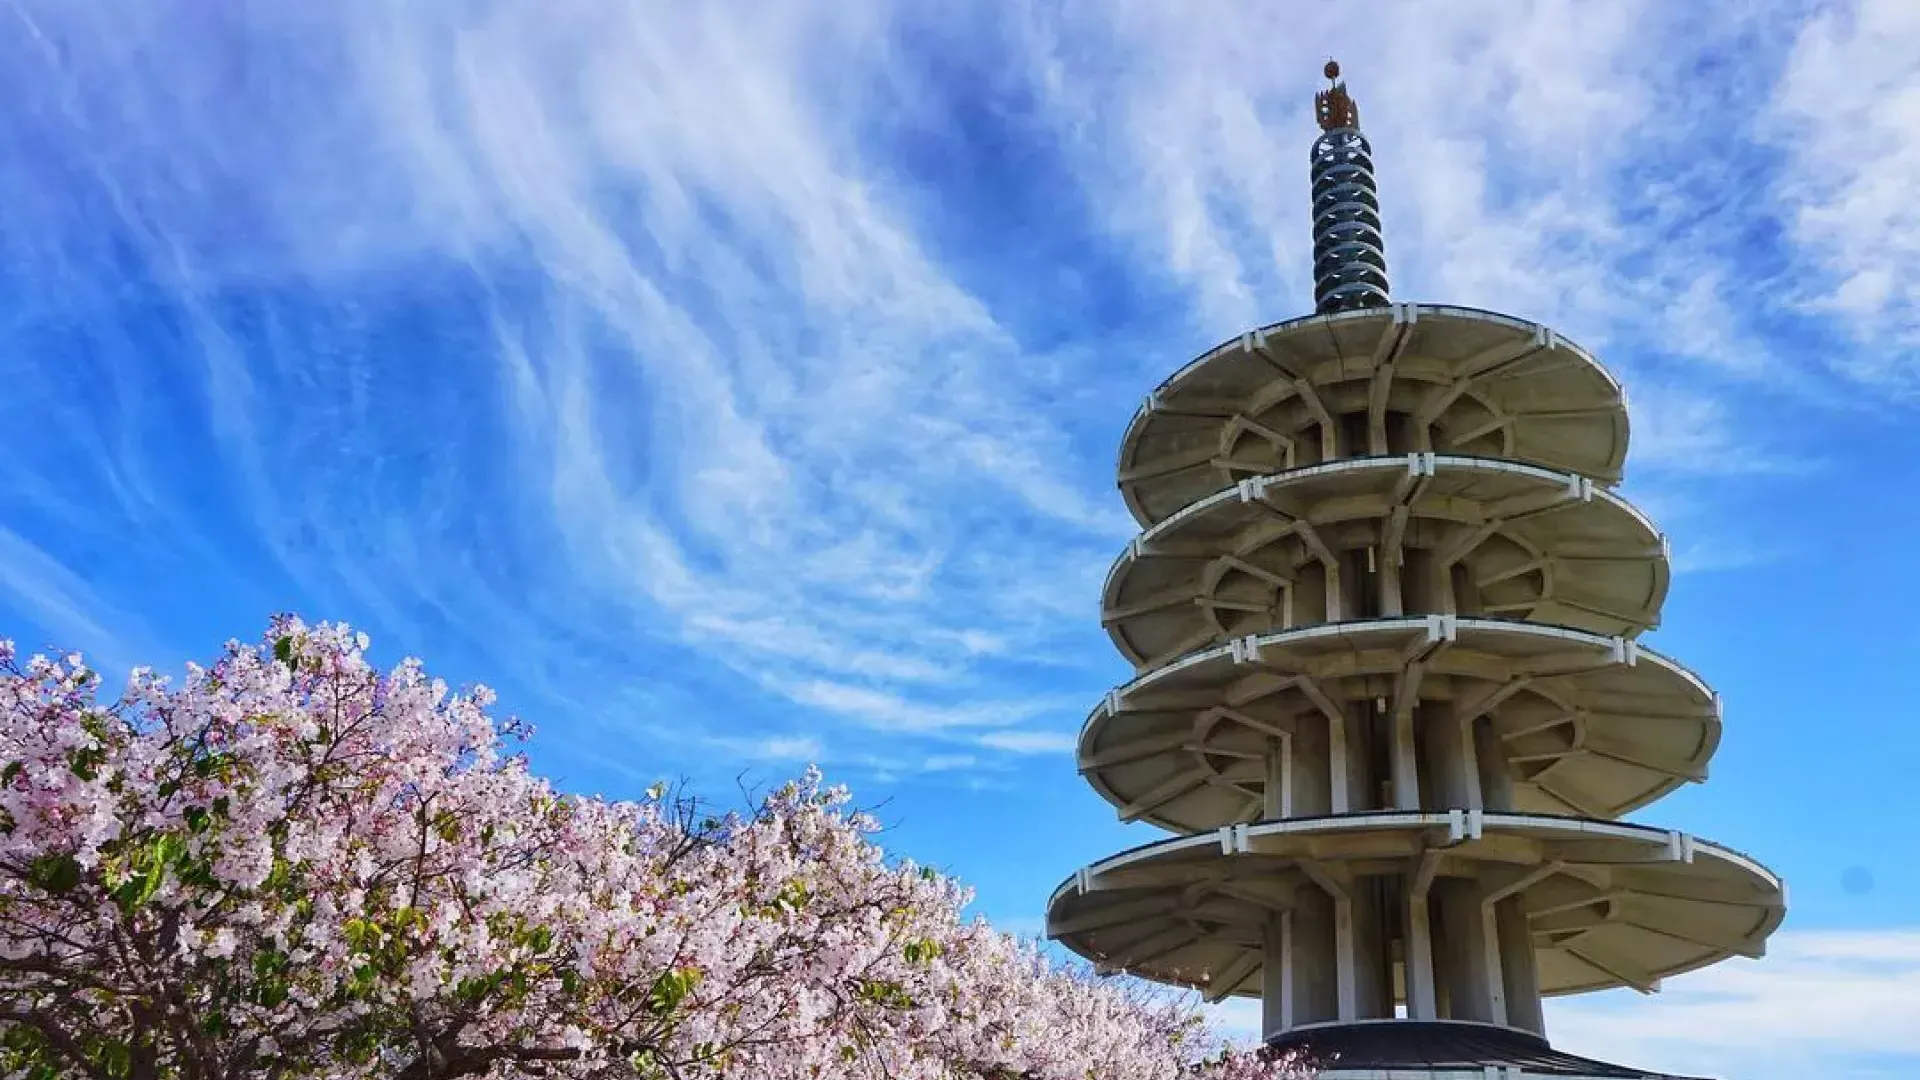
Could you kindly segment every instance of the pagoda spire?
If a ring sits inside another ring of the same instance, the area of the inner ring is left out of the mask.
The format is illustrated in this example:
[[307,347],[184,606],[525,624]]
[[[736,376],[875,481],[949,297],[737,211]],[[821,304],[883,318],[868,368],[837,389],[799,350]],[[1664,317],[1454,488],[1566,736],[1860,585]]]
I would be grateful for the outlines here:
[[1311,161],[1316,312],[1323,314],[1388,305],[1390,300],[1378,195],[1373,173],[1370,145],[1359,129],[1359,110],[1340,77],[1340,65],[1329,59],[1323,70],[1330,84],[1315,95],[1315,114],[1322,133],[1313,143]]

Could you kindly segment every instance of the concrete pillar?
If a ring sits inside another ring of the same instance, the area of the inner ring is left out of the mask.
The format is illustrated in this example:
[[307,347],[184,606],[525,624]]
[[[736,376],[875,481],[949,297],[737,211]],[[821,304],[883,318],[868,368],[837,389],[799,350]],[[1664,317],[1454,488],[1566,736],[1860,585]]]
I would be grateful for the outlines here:
[[1478,587],[1474,580],[1470,567],[1463,562],[1457,562],[1451,565],[1449,576],[1452,599],[1452,612],[1464,616],[1478,615],[1481,611]]
[[1392,1018],[1394,1014],[1389,915],[1382,888],[1383,882],[1376,878],[1361,878],[1348,886],[1352,898],[1355,1019],[1373,1019]]
[[1477,881],[1451,878],[1436,881],[1431,892],[1438,925],[1436,956],[1437,977],[1444,986],[1448,1010],[1443,1019],[1504,1023],[1504,1009],[1496,1007],[1504,996],[1504,987],[1499,985],[1498,942],[1491,935],[1490,920],[1483,917],[1482,891]]
[[1262,975],[1262,1038],[1270,1038],[1288,1030],[1295,1025],[1295,978],[1293,936],[1293,910],[1273,913],[1264,929],[1264,951]]
[[1291,738],[1268,738],[1266,749],[1266,773],[1263,792],[1263,818],[1270,820],[1293,817],[1293,758]]
[[[1340,752],[1332,764],[1334,774],[1335,812],[1356,812],[1378,808],[1378,789],[1372,769],[1372,702],[1362,700],[1343,704],[1341,721],[1329,726],[1339,732],[1335,745]],[[1343,786],[1346,802],[1340,801]]]
[[1293,1026],[1339,1020],[1338,971],[1334,898],[1316,888],[1301,888],[1298,893],[1291,924],[1289,963]]
[[1418,726],[1427,773],[1432,786],[1427,795],[1427,809],[1479,809],[1479,786],[1476,766],[1467,731],[1456,719],[1450,705],[1423,705],[1421,722]]
[[1359,957],[1356,938],[1355,902],[1351,892],[1341,889],[1332,893],[1335,964],[1336,1017],[1343,1022],[1349,1022],[1362,1018],[1359,1009]]
[[1402,810],[1414,811],[1422,808],[1420,779],[1416,749],[1416,726],[1413,708],[1402,708],[1390,721],[1392,739],[1390,753],[1394,808]]
[[1388,617],[1397,617],[1406,613],[1409,599],[1405,594],[1403,586],[1402,561],[1397,551],[1381,550],[1378,554],[1378,577],[1381,615]]
[[1442,613],[1450,611],[1448,576],[1435,560],[1435,552],[1426,548],[1411,548],[1404,551],[1404,565],[1401,572],[1403,583],[1403,598],[1409,612],[1419,614]]
[[1431,928],[1431,902],[1429,898],[1430,882],[1424,886],[1410,875],[1408,888],[1404,896],[1405,925],[1403,932],[1404,977],[1408,1017],[1417,1020],[1436,1020],[1440,1018],[1435,977],[1435,965]]
[[1327,717],[1325,728],[1327,735],[1326,773],[1328,777],[1330,813],[1358,812],[1376,808],[1378,800],[1372,769],[1372,704],[1368,700],[1339,704],[1339,715]]
[[1498,943],[1509,1024],[1545,1037],[1545,1029],[1536,960],[1530,928],[1522,896],[1516,894],[1491,905]]
[[[1311,563],[1301,567],[1293,585],[1287,592],[1292,604],[1292,620],[1288,625],[1301,626],[1318,624],[1327,621],[1328,606],[1327,583],[1324,564]],[[1317,565],[1319,572],[1314,571]]]
[[1316,716],[1302,716],[1294,728],[1290,766],[1292,775],[1291,797],[1294,817],[1318,816],[1333,812],[1331,776],[1330,724],[1323,718],[1316,720]]
[[1326,622],[1337,622],[1345,619],[1348,608],[1346,602],[1346,588],[1343,582],[1344,575],[1337,559],[1321,563],[1324,571]]
[[1479,774],[1480,792],[1484,809],[1493,812],[1505,812],[1514,810],[1514,787],[1512,770],[1505,747],[1494,730],[1490,717],[1482,716],[1473,722],[1472,741]]

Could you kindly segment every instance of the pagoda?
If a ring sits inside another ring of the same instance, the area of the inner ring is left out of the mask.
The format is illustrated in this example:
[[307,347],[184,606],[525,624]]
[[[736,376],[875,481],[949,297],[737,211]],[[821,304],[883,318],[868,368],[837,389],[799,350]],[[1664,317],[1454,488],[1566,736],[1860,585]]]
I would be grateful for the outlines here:
[[1126,430],[1119,457],[1119,490],[1142,529],[1112,566],[1102,596],[1102,624],[1137,674],[1095,707],[1077,743],[1080,775],[1128,821],[1147,821],[1173,835],[1080,868],[1049,899],[1048,935],[1106,971],[1197,989],[1209,1001],[1258,997],[1268,1046],[1306,1050],[1327,1078],[1645,1078],[1659,1075],[1558,1052],[1548,1042],[1542,998],[1624,987],[1652,994],[1663,979],[1735,956],[1758,957],[1785,913],[1784,883],[1749,856],[1673,830],[1620,820],[1684,784],[1703,782],[1723,726],[1719,698],[1699,676],[1638,642],[1658,621],[1671,573],[1668,543],[1648,518],[1615,493],[1628,452],[1628,409],[1620,383],[1587,352],[1542,324],[1478,309],[1391,301],[1371,149],[1336,64],[1328,62],[1311,157],[1314,314],[1244,332],[1188,364],[1150,393]]

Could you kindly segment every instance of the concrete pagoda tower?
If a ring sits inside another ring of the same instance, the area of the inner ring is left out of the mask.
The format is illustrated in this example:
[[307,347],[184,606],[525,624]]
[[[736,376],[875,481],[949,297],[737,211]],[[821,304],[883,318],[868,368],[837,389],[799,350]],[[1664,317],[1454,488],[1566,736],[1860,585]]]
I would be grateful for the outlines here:
[[1686,783],[1703,781],[1722,728],[1718,696],[1683,666],[1636,643],[1657,622],[1669,581],[1668,545],[1650,521],[1614,493],[1627,452],[1628,416],[1621,385],[1586,352],[1542,325],[1470,308],[1391,302],[1371,150],[1335,63],[1328,62],[1311,159],[1316,314],[1242,333],[1181,369],[1150,394],[1123,437],[1118,486],[1142,528],[1106,578],[1102,622],[1138,676],[1109,693],[1086,722],[1077,749],[1081,775],[1129,821],[1148,821],[1175,834],[1079,869],[1049,899],[1049,935],[1106,970],[1199,989],[1208,1000],[1259,997],[1269,1045],[1309,1049],[1331,1078],[1624,1078],[1656,1075],[1556,1052],[1547,1041],[1541,998],[1621,986],[1651,994],[1663,978],[1738,955],[1757,957],[1784,914],[1783,882],[1749,857],[1678,832],[1617,820]]

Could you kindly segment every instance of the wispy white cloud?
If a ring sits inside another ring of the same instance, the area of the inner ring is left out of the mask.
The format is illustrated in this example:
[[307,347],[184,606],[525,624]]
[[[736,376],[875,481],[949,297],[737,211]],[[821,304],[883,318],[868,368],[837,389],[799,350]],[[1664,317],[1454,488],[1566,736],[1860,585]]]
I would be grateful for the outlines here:
[[1065,732],[1015,730],[990,732],[980,736],[977,741],[982,745],[998,750],[1024,754],[1040,754],[1057,755],[1071,752],[1077,741],[1073,734]]
[[1818,272],[1800,296],[1801,302],[1844,319],[1861,349],[1835,350],[1825,360],[1850,375],[1912,393],[1920,390],[1920,371],[1911,358],[1920,340],[1920,207],[1911,195],[1920,185],[1920,32],[1920,8],[1900,0],[1859,0],[1822,6],[1798,31],[1783,74],[1772,94],[1763,129],[1787,162],[1773,193],[1801,256]]
[[933,733],[955,729],[1005,726],[1065,707],[1069,702],[1058,699],[1036,699],[1005,701],[973,701],[963,704],[931,704],[867,686],[822,680],[815,680],[780,687],[786,696],[796,702],[852,719],[879,730]]

